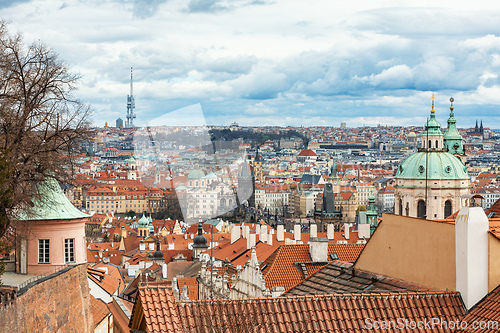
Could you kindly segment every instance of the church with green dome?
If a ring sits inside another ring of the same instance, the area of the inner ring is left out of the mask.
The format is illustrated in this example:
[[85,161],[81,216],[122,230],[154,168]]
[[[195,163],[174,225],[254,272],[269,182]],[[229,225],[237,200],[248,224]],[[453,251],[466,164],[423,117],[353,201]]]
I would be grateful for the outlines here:
[[431,113],[421,137],[422,141],[422,148],[407,158],[399,165],[395,178],[395,214],[421,218],[436,219],[446,218],[461,208],[461,196],[470,193],[471,184],[469,175],[466,167],[462,161],[465,157],[462,137],[456,127],[456,121],[453,111],[453,98],[450,99],[451,104],[447,130],[444,135],[441,131],[441,126],[435,117],[434,102],[433,94]]

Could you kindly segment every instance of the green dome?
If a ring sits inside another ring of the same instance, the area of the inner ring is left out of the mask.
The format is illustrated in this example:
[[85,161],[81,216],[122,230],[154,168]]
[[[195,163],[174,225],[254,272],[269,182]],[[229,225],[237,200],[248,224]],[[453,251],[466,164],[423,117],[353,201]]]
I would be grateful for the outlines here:
[[204,172],[200,169],[194,169],[190,171],[187,178],[190,179],[201,179],[206,176],[205,175]]
[[138,222],[140,228],[141,227],[149,227],[149,219],[143,214],[144,215],[140,218]]
[[127,161],[128,164],[135,163],[136,163],[136,159],[135,161],[134,157],[130,157]]
[[429,135],[442,135],[440,123],[436,120],[435,116],[435,112],[431,111],[431,115],[425,126],[425,130],[423,131],[422,136]]
[[[417,152],[408,157],[398,168],[395,178],[404,179],[430,179],[438,180],[439,179],[470,179],[467,169],[459,159],[453,155],[447,152]],[[428,172],[425,171],[426,166],[428,166]],[[428,161],[425,160],[427,155]]]

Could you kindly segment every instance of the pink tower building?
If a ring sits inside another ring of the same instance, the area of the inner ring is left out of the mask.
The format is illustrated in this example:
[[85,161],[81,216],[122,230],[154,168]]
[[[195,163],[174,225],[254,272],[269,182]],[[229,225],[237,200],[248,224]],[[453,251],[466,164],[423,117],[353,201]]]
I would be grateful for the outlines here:
[[87,262],[85,243],[85,223],[91,215],[86,214],[76,209],[63,193],[57,181],[52,177],[39,185],[39,191],[40,195],[33,200],[34,206],[30,209],[19,214],[16,222],[17,236],[17,269],[18,273],[35,275],[54,272],[59,269],[71,264],[78,264]]

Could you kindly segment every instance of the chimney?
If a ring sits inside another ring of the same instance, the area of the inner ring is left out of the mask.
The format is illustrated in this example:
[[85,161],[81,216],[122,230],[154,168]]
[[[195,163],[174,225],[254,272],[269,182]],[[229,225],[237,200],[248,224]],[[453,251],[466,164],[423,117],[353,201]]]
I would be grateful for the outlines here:
[[267,237],[267,244],[272,246],[273,244],[273,238],[272,234],[268,234]]
[[277,228],[277,241],[279,242],[283,242],[284,240],[284,225],[278,225]]
[[242,228],[242,237],[244,238],[248,238],[249,232],[249,227],[248,225],[244,225]]
[[469,309],[485,296],[488,292],[488,238],[489,222],[482,208],[480,207],[462,207],[459,212],[455,222],[456,250],[456,290],[460,292],[464,301],[466,308]]
[[296,241],[300,241],[301,239],[301,225],[297,224],[295,224],[294,227],[294,240]]
[[333,235],[335,234],[334,231],[334,225],[330,223],[327,226],[327,236],[328,240],[334,240],[335,236]]
[[310,227],[310,238],[317,237],[317,225],[315,224],[311,224]]
[[232,225],[231,232],[231,244],[232,244],[237,241],[240,237],[240,226]]
[[247,239],[247,249],[250,249],[255,246],[256,242],[256,234],[252,234],[254,233],[250,234],[249,235]]
[[260,228],[260,234],[259,239],[260,241],[265,243],[266,241],[267,243],[267,236],[268,238],[267,231],[267,227],[268,226],[264,225]]
[[311,237],[309,241],[309,250],[312,262],[328,262],[328,238],[325,238]]
[[256,223],[255,226],[255,232],[256,234],[260,234],[261,227],[260,225]]
[[344,236],[346,240],[349,240],[350,238],[350,224],[346,224],[348,223],[344,224]]
[[162,265],[162,275],[163,279],[167,279],[167,265],[168,264],[164,263]]
[[369,239],[370,237],[370,224],[368,223],[360,223],[362,224],[358,224],[358,238],[361,239]]

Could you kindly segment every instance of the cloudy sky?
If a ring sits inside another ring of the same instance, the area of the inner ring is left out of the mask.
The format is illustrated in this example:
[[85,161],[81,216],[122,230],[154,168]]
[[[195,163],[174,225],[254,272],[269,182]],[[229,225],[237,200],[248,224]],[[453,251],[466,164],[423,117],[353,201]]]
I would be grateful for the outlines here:
[[418,7],[408,6],[409,1],[365,0],[349,1],[313,0],[1,0],[0,18],[9,22],[9,31],[22,33],[26,42],[41,40],[52,47],[73,71],[83,76],[76,94],[93,105],[95,125],[114,124],[117,117],[125,119],[127,95],[129,91],[130,67],[134,67],[134,92],[138,125],[142,125],[166,113],[194,104],[200,103],[208,124],[227,125],[235,121],[242,125],[303,125],[338,126],[345,121],[348,126],[377,125],[422,125],[429,113],[431,93],[435,93],[438,120],[445,126],[451,95],[455,100],[455,111],[459,127],[473,127],[476,119],[482,119],[486,127],[500,128],[500,23],[500,1],[418,1]]

